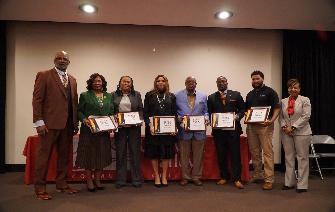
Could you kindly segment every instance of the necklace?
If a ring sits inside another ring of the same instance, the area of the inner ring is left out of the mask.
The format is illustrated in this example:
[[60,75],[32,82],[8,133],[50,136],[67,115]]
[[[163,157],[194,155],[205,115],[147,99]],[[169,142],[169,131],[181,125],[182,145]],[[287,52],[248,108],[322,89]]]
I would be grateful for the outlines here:
[[100,96],[96,95],[96,97],[100,107],[101,109],[103,106],[103,95]]
[[158,94],[156,95],[157,99],[157,100],[161,109],[163,109],[165,106],[164,101],[165,103],[165,93],[162,98],[159,98]]

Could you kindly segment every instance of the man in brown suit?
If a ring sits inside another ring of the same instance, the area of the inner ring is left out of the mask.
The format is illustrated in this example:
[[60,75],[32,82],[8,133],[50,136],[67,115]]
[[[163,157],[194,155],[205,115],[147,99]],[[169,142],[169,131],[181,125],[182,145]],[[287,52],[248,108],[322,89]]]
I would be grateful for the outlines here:
[[56,53],[54,60],[55,68],[37,73],[34,88],[32,104],[33,108],[33,124],[40,138],[40,142],[37,151],[35,178],[35,191],[37,199],[48,200],[52,198],[46,191],[46,178],[48,170],[48,165],[53,146],[55,145],[58,153],[56,187],[57,191],[72,194],[77,193],[77,190],[70,188],[66,182],[67,171],[69,155],[69,151],[73,135],[78,132],[77,109],[78,102],[77,85],[75,78],[66,72],[67,67],[70,63],[69,56],[64,50]]

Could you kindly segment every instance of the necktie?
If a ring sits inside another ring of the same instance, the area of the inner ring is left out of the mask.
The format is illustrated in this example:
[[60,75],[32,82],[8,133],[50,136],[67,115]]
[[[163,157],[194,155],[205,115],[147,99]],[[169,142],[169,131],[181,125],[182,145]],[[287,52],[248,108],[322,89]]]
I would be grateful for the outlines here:
[[61,75],[63,80],[63,84],[65,88],[68,86],[68,80],[66,76],[66,74],[62,74],[64,75]]

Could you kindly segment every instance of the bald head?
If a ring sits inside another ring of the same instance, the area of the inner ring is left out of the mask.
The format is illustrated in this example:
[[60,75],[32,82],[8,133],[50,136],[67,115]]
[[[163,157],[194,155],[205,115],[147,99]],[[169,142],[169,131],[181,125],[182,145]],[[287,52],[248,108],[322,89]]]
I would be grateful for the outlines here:
[[68,53],[64,51],[59,51],[61,52],[56,52],[54,59],[54,63],[56,68],[62,71],[66,71],[67,68],[70,63],[69,57]]
[[190,76],[186,78],[185,81],[186,90],[190,93],[194,93],[195,91],[196,85],[197,85],[195,77],[191,76]]
[[223,92],[227,89],[228,83],[226,77],[220,76],[217,78],[216,84],[217,82],[217,87],[219,91]]

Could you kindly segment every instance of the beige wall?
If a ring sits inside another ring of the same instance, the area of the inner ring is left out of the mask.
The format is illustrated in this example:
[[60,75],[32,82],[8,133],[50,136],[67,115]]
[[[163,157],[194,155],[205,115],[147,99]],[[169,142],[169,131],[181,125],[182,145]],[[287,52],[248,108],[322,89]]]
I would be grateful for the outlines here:
[[[282,44],[280,32],[271,30],[198,28],[185,27],[131,26],[119,26],[90,24],[12,22],[8,27],[8,62],[7,86],[6,149],[6,164],[22,164],[26,162],[22,153],[27,136],[35,134],[32,124],[32,110],[31,103],[34,80],[36,73],[53,67],[53,56],[56,51],[65,50],[69,52],[71,61],[68,71],[77,78],[78,86],[78,92],[84,92],[86,81],[91,73],[98,72],[104,75],[108,82],[108,91],[114,90],[121,75],[129,75],[133,77],[136,89],[143,94],[152,88],[153,80],[157,74],[164,74],[169,78],[171,90],[176,91],[184,88],[184,79],[190,75],[196,76],[198,83],[197,89],[209,94],[216,91],[215,79],[222,74],[228,78],[229,88],[240,91],[244,97],[251,89],[250,74],[253,69],[261,69],[265,75],[265,83],[278,91],[280,96],[281,86],[281,76]],[[276,162],[280,162],[279,137],[277,128],[274,140]]]

